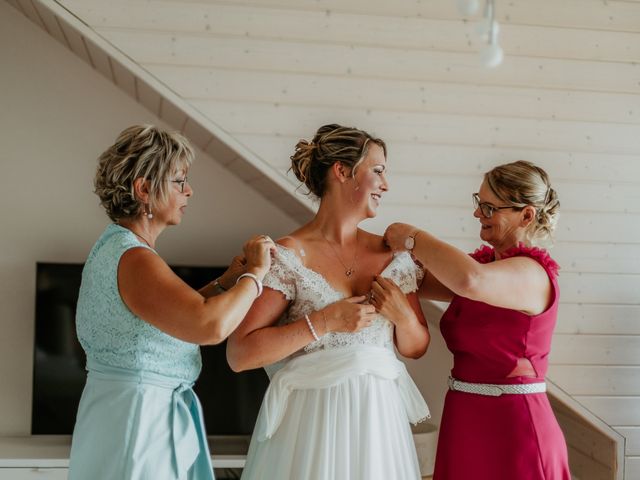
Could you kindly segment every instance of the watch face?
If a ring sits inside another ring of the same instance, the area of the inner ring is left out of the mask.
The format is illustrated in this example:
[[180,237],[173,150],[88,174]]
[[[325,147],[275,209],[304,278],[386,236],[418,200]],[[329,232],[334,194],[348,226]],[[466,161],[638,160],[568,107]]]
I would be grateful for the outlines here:
[[411,250],[413,249],[415,245],[415,238],[410,236],[405,239],[405,248],[410,251]]

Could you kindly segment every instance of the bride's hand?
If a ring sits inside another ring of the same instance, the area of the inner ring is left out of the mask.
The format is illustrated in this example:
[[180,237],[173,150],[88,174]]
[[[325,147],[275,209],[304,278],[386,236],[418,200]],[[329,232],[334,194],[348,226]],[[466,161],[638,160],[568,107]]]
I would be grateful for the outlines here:
[[325,322],[325,333],[334,332],[340,332],[353,333],[369,326],[377,314],[373,305],[362,303],[368,298],[365,296],[357,296],[344,299],[334,303],[326,307],[319,312],[323,314]]
[[388,279],[377,275],[372,284],[372,289],[370,297],[371,304],[375,307],[376,311],[382,315],[397,326],[401,325],[405,322],[410,321],[415,318],[415,313],[405,295],[393,280]]

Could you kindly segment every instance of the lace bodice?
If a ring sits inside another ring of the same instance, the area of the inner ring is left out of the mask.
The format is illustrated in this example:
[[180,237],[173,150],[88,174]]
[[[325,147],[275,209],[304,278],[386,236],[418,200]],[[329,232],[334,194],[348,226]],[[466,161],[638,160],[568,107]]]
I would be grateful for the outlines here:
[[191,382],[195,381],[201,368],[200,346],[182,341],[167,334],[136,316],[130,311],[120,297],[117,280],[117,271],[120,258],[128,249],[136,247],[150,248],[138,240],[132,232],[118,225],[110,224],[91,250],[83,271],[76,316],[77,335],[88,358],[105,365],[137,370],[144,370],[179,378]]
[[[270,270],[264,278],[263,282],[264,286],[280,291],[291,302],[288,309],[278,321],[278,325],[287,324],[337,301],[344,299],[344,294],[333,288],[322,275],[306,267],[294,251],[277,244],[277,255],[273,260]],[[353,345],[374,345],[393,349],[393,324],[379,313],[370,326],[355,333],[344,333],[332,332],[309,344],[293,356],[309,353],[323,349],[340,348]],[[416,291],[423,275],[423,270],[415,264],[409,253],[401,252],[396,254],[380,275],[394,281],[405,294]],[[269,377],[286,362],[288,358],[266,368]]]

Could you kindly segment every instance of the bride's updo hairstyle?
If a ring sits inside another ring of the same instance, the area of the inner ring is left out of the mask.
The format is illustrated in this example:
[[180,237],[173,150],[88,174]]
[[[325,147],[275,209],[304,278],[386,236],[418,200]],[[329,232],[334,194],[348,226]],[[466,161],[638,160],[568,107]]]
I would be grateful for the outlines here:
[[557,224],[560,204],[557,193],[551,186],[547,173],[541,168],[530,162],[522,160],[498,166],[485,174],[484,178],[488,185],[496,196],[508,205],[523,208],[527,206],[533,206],[536,210],[536,216],[528,231],[528,240],[533,244],[541,243],[547,244],[552,242],[553,234]]
[[368,146],[372,142],[378,145],[383,149],[385,157],[387,153],[384,141],[374,137],[364,131],[350,127],[346,127],[336,124],[329,124],[319,128],[312,141],[300,140],[295,147],[295,152],[291,157],[291,168],[298,180],[308,188],[309,192],[319,198],[323,196],[326,190],[327,173],[334,163],[339,162],[350,169],[353,178],[357,168],[368,152]]

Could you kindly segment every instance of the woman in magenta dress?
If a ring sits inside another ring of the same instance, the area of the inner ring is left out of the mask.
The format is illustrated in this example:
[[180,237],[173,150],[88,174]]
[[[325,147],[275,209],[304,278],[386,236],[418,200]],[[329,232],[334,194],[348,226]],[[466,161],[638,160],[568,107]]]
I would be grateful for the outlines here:
[[481,223],[480,238],[492,247],[483,246],[470,256],[424,231],[407,224],[392,224],[384,236],[392,250],[410,250],[428,271],[419,293],[424,297],[451,302],[441,321],[441,332],[454,357],[439,435],[434,480],[570,480],[566,443],[546,396],[544,379],[548,366],[548,356],[559,303],[558,266],[546,251],[535,246],[549,240],[557,221],[559,201],[545,171],[529,162],[519,161],[497,167],[486,173],[478,193],[473,194],[475,208],[474,215]]

